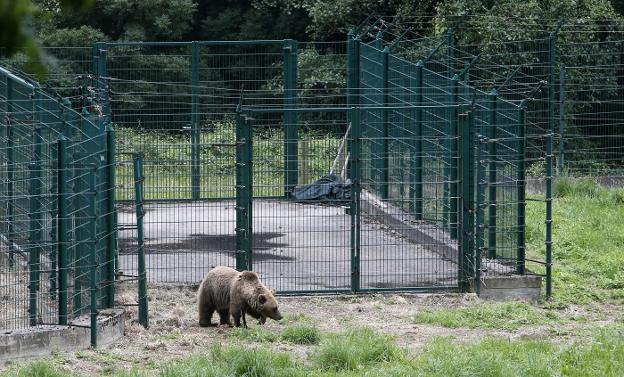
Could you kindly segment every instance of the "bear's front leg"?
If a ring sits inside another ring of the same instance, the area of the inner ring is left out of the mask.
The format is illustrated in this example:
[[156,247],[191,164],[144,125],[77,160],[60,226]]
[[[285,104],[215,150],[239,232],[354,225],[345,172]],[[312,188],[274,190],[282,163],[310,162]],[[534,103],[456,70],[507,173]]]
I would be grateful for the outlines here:
[[248,328],[246,321],[246,312],[243,308],[242,313],[242,318],[243,326],[244,328]]
[[237,305],[233,303],[230,306],[230,313],[234,321],[234,325],[237,327],[241,327],[241,322],[242,308],[238,305]]

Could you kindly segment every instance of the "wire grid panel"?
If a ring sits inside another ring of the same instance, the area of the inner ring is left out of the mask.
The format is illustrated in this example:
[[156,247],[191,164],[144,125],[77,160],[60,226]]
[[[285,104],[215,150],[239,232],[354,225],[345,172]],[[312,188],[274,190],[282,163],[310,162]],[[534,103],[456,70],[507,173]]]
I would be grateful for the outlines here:
[[[112,119],[118,135],[117,147],[120,153],[143,152],[145,156],[146,200],[228,199],[234,197],[234,153],[231,147],[234,137],[234,114],[242,92],[248,103],[273,103],[281,100],[282,64],[283,54],[282,43],[278,41],[271,44],[231,43],[119,44],[106,45],[106,76],[110,87]],[[119,170],[118,175],[122,187],[131,187],[132,177],[127,170]],[[121,200],[133,199],[123,188],[117,197]]]
[[362,146],[369,144],[378,148],[363,148],[361,159],[364,165],[380,166],[387,170],[379,183],[386,186],[379,190],[366,190],[375,186],[375,175],[363,176],[361,203],[360,260],[361,290],[391,289],[452,288],[458,285],[458,242],[450,230],[457,225],[457,204],[451,211],[451,186],[458,183],[450,178],[457,175],[457,149],[451,146],[456,139],[451,130],[457,115],[454,111],[457,105],[449,102],[443,84],[449,86],[449,80],[428,69],[391,55],[387,57],[382,88],[382,107],[374,109],[362,108]]
[[[102,307],[105,294],[99,289],[107,286],[111,279],[106,273],[112,260],[108,259],[103,248],[105,241],[112,233],[102,228],[104,224],[103,219],[109,214],[97,210],[98,205],[104,201],[108,186],[106,182],[100,182],[99,167],[104,168],[103,122],[98,118],[83,115],[71,109],[69,100],[64,104],[44,91],[5,70],[0,71],[0,100],[2,115],[2,147],[0,151],[2,184],[1,188],[0,267],[0,288],[2,300],[0,328],[9,330],[39,325],[58,324],[65,320],[70,320],[81,314],[95,312],[90,295],[97,295],[97,306]],[[61,134],[66,138],[61,160],[58,140]],[[64,210],[64,231],[59,229],[60,207]]]
[[[264,192],[282,192],[284,185],[283,178],[271,172],[282,170],[284,145],[290,142],[298,143],[298,182],[296,190],[325,176],[334,168],[336,176],[342,174],[344,164],[334,164],[340,157],[340,147],[347,141],[347,121],[344,113],[323,114],[319,111],[297,112],[297,126],[300,139],[284,142],[282,121],[254,115],[253,128],[253,180],[252,235],[251,268],[261,275],[265,284],[282,292],[319,292],[351,289],[351,217],[348,211],[350,200],[349,196],[312,200],[295,201],[290,195],[272,199],[262,199]],[[301,126],[307,125],[309,130]]]

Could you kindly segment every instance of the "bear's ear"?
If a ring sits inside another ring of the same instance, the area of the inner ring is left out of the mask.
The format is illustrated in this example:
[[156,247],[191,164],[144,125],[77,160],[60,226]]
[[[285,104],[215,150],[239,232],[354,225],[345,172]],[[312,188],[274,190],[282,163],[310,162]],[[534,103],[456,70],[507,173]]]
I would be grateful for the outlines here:
[[275,289],[270,289],[270,292],[274,295],[278,294],[277,293]]
[[266,295],[262,294],[261,293],[258,297],[259,302],[260,304],[264,304],[267,300]]

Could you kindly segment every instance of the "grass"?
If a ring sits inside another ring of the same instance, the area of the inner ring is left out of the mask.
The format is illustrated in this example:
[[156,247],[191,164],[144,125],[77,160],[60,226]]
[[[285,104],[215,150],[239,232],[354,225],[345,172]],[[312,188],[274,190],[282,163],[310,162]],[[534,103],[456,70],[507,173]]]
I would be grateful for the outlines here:
[[395,345],[393,338],[386,334],[380,334],[368,328],[361,328],[363,329],[351,330],[345,333],[331,335],[321,343],[313,356],[313,359],[317,368],[322,370],[343,371],[350,371],[359,370],[373,364],[378,363],[395,361],[405,357],[405,352]]
[[[397,377],[412,376],[427,377],[450,376],[493,377],[591,376],[616,377],[624,375],[624,328],[612,327],[600,330],[589,340],[572,344],[557,344],[544,339],[525,339],[513,340],[498,338],[486,338],[474,344],[459,342],[450,337],[434,339],[415,355],[411,355],[405,350],[397,346],[391,338],[368,329],[356,329],[343,333],[329,335],[326,340],[313,347],[313,352],[304,360],[295,359],[287,353],[273,351],[265,346],[226,346],[214,345],[202,352],[174,361],[164,363],[150,374],[139,368],[124,371],[110,372],[113,377],[141,377],[145,376],[174,377],[288,377],[308,376],[317,377],[351,377],[362,376]],[[40,361],[14,368],[0,375],[4,377],[56,377],[72,375],[48,361]]]
[[291,326],[285,329],[281,337],[283,341],[296,344],[318,344],[321,338],[321,334],[319,329],[317,327],[309,325],[294,325],[296,326]]
[[232,337],[243,340],[247,341],[260,342],[266,342],[271,343],[277,341],[279,338],[279,336],[273,332],[265,329],[261,327],[255,326],[256,327],[244,328],[240,327],[232,329],[229,333]]
[[416,323],[423,323],[437,325],[449,328],[475,328],[498,329],[513,331],[523,327],[565,322],[565,320],[555,311],[543,310],[522,302],[507,302],[505,303],[483,303],[467,307],[452,309],[429,310],[420,312],[416,314],[414,319]]
[[[554,190],[553,245],[553,286],[554,294],[549,306],[554,307],[565,307],[571,304],[585,304],[611,302],[621,304],[624,300],[624,255],[622,251],[624,241],[624,189],[606,189],[589,180],[573,181],[565,179],[558,179]],[[545,211],[543,202],[529,202],[527,206],[527,257],[544,259],[545,255],[544,239],[545,229]]]

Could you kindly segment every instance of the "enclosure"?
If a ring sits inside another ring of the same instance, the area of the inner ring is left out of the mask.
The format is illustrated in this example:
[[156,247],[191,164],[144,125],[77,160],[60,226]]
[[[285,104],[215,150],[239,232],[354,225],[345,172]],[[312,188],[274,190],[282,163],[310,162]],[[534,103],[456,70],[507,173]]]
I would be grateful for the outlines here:
[[[208,270],[220,264],[259,272],[265,284],[285,294],[387,291],[476,291],[491,276],[544,275],[547,295],[551,295],[552,249],[552,186],[555,175],[619,174],[622,156],[620,108],[622,25],[586,25],[579,21],[548,25],[530,40],[494,40],[486,45],[470,44],[470,36],[481,31],[483,19],[465,16],[442,20],[433,33],[421,20],[370,18],[351,31],[344,42],[299,42],[292,40],[164,42],[98,42],[87,48],[49,49],[64,65],[51,67],[47,80],[40,84],[23,71],[20,58],[1,61],[0,101],[2,114],[0,158],[1,198],[0,248],[1,330],[64,323],[115,305],[115,286],[122,282],[139,281],[141,309],[147,311],[146,283],[197,285]],[[546,208],[544,256],[526,256],[526,201],[537,200]],[[532,178],[544,187],[544,199],[526,195]]]

